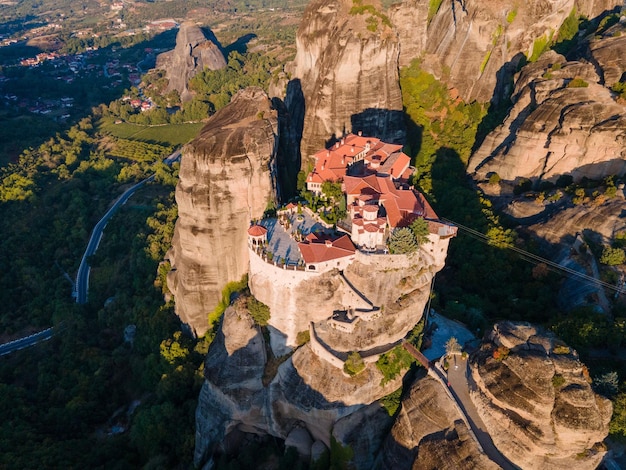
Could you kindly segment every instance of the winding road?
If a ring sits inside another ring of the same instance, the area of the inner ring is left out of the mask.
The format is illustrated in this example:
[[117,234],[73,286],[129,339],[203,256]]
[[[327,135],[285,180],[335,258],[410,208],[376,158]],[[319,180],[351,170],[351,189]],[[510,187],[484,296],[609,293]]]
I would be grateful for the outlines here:
[[55,328],[51,327],[47,329],[34,334],[0,345],[0,356],[8,354],[31,346],[43,341],[49,340],[54,334],[54,329]]
[[156,175],[151,176],[134,185],[123,193],[115,202],[95,226],[92,232],[86,249],[84,253],[76,276],[75,289],[73,294],[78,304],[82,304],[87,303],[89,282],[90,266],[87,259],[96,252],[102,237],[104,229],[110,219],[119,208],[140,188],[147,182],[154,179]]

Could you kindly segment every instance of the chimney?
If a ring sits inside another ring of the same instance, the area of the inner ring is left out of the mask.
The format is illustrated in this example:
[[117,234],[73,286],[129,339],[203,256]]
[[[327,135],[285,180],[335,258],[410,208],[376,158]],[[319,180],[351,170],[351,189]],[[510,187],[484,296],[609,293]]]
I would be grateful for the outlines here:
[[322,162],[321,170],[324,170],[325,169],[325,165],[326,161],[325,159],[323,163]]
[[326,247],[332,247],[332,241],[330,240],[325,240],[325,243]]
[[343,137],[341,140],[341,145],[344,145],[345,144],[345,140]]
[[345,155],[342,156],[341,164],[344,165],[345,165]]
[[331,156],[330,155],[330,151],[328,149],[327,151],[327,157]]
[[351,152],[354,153],[355,148],[354,143],[351,148]]
[[362,132],[360,129],[358,132],[358,136],[362,136]]
[[335,147],[338,148],[339,148],[340,143],[338,142],[336,142]]

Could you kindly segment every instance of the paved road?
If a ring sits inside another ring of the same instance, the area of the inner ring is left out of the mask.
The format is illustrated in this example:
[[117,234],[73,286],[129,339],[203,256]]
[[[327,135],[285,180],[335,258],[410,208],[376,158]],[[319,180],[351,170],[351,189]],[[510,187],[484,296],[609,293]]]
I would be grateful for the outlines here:
[[12,352],[32,346],[40,342],[48,340],[54,335],[54,328],[50,326],[50,328],[23,338],[22,338],[0,345],[0,356],[12,353]]
[[470,385],[468,381],[469,372],[468,368],[467,359],[463,359],[461,355],[455,355],[449,360],[448,379],[451,392],[465,413],[471,428],[481,445],[486,455],[493,461],[506,470],[514,470],[518,468],[502,455],[493,442],[469,395],[469,389]]
[[96,225],[93,230],[86,249],[81,260],[76,279],[74,295],[77,303],[82,304],[87,303],[90,267],[88,263],[88,257],[92,256],[96,251],[102,238],[103,231],[110,219],[120,206],[124,204],[135,192],[147,182],[153,180],[155,176],[151,176],[136,184],[124,192],[104,215]]

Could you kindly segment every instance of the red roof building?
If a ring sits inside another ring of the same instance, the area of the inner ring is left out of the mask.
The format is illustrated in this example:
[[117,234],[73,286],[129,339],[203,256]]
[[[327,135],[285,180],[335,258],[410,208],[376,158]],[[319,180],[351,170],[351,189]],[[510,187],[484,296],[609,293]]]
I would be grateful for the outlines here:
[[[402,152],[402,145],[386,143],[376,138],[364,136],[360,135],[350,134],[343,138],[330,148],[321,150],[314,154],[315,166],[307,177],[307,189],[318,194],[321,193],[321,184],[327,181],[334,182],[342,182],[348,173],[389,175],[395,180],[402,179],[407,181],[414,170],[410,165],[410,157]],[[358,162],[363,162],[357,167],[351,168]]]
[[319,271],[334,267],[342,269],[353,259],[356,249],[350,238],[346,235],[333,239],[320,234],[310,233],[306,238],[305,242],[298,243],[298,247],[308,270],[317,270]]

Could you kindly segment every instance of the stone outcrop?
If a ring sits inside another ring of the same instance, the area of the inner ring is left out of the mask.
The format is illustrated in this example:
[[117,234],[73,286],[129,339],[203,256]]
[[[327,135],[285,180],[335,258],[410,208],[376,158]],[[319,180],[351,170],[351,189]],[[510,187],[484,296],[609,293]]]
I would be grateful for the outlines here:
[[203,335],[208,329],[208,313],[214,309],[221,298],[222,290],[228,282],[239,280],[248,270],[247,228],[251,219],[261,217],[269,202],[275,199],[274,164],[277,136],[277,117],[266,94],[261,89],[249,88],[235,95],[230,104],[214,115],[196,138],[184,148],[176,194],[179,213],[171,248],[167,256],[172,266],[168,279],[168,287],[176,298],[176,312],[184,323],[188,324],[197,335]]
[[576,182],[583,178],[600,179],[608,175],[623,174],[626,170],[626,107],[616,101],[611,91],[602,84],[593,64],[583,61],[569,61],[552,51],[543,55],[540,60],[524,68],[518,77],[513,97],[514,105],[504,123],[487,136],[482,145],[469,161],[468,170],[478,180],[483,180],[493,173],[497,173],[503,181],[512,182],[521,177],[535,181],[544,180],[555,182],[560,175],[571,175]]
[[[298,333],[306,331],[313,322],[316,335],[322,342],[344,359],[349,351],[359,351],[363,356],[387,350],[404,337],[422,317],[429,296],[432,277],[444,266],[449,239],[443,239],[422,245],[419,252],[412,255],[369,255],[357,252],[354,260],[342,275],[337,269],[321,274],[285,270],[266,263],[257,254],[251,254],[251,266],[249,278],[249,286],[252,293],[257,299],[269,306],[271,313],[269,324],[271,328],[272,347],[277,354],[283,354],[296,345]],[[359,294],[364,296],[379,310],[359,313],[365,319],[355,322],[354,329],[349,334],[336,328],[330,320],[336,310],[358,309],[373,310],[372,306],[362,300]]]
[[177,35],[175,49],[161,54],[157,58],[156,68],[165,70],[169,81],[167,91],[177,90],[183,102],[191,100],[192,94],[188,87],[189,79],[205,68],[212,70],[219,70],[227,65],[223,54],[218,45],[207,37],[197,24],[187,22],[182,24]]
[[369,14],[351,14],[352,0],[313,0],[307,6],[297,36],[297,52],[292,76],[300,81],[304,99],[305,118],[301,149],[304,160],[320,148],[333,136],[340,136],[348,132],[361,130],[364,134],[380,138],[387,142],[403,142],[405,135],[401,93],[399,86],[398,63],[399,45],[395,34],[390,26],[385,24],[382,19]]
[[612,410],[610,400],[593,393],[586,370],[574,351],[552,336],[528,324],[502,322],[495,325],[488,342],[471,359],[471,378],[475,383],[472,399],[496,446],[511,461],[522,468],[583,469],[595,469],[604,455],[602,441],[607,436]]
[[[353,378],[344,375],[340,370],[320,359],[305,345],[280,365],[274,377],[267,377],[267,346],[259,328],[255,326],[245,306],[245,299],[241,298],[226,310],[220,330],[210,348],[205,365],[205,382],[201,390],[196,415],[196,437],[195,464],[202,466],[214,450],[220,450],[227,435],[235,430],[250,433],[267,434],[286,440],[303,455],[311,455],[315,444],[322,442],[329,448],[331,433],[336,433],[336,438],[345,444],[359,443],[363,447],[382,440],[390,419],[386,413],[381,413],[379,405],[365,406],[401,386],[401,376],[381,387],[382,374],[374,367]],[[374,447],[359,457],[358,468],[371,468]],[[370,433],[359,434],[360,425],[365,422],[373,428]],[[356,412],[355,416],[348,420],[345,418]]]
[[440,382],[428,376],[421,375],[412,385],[402,402],[401,407],[390,433],[385,441],[375,468],[380,469],[472,469],[476,468],[487,469],[501,468],[482,453],[469,432],[452,400],[442,391]]
[[408,65],[414,59],[419,57],[424,68],[456,89],[465,101],[497,101],[506,91],[508,79],[524,55],[530,57],[536,40],[541,37],[552,37],[574,7],[579,14],[592,18],[622,3],[614,0],[590,1],[562,0],[549,2],[538,0],[523,2],[512,0],[499,1],[457,0],[442,3],[437,12],[432,18],[428,18],[429,3],[416,0],[410,0],[395,4],[391,8],[389,14],[400,41],[400,66]]

